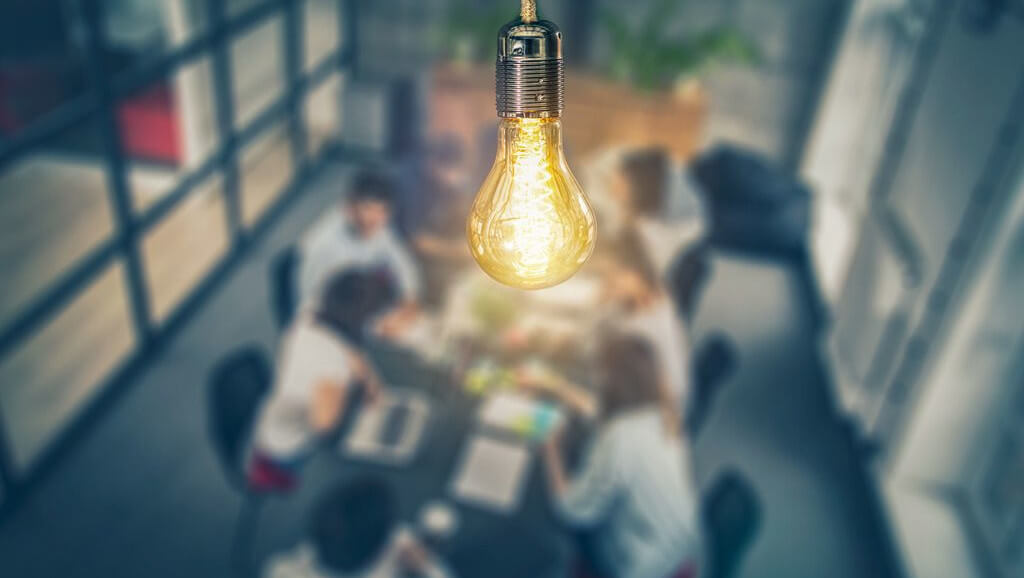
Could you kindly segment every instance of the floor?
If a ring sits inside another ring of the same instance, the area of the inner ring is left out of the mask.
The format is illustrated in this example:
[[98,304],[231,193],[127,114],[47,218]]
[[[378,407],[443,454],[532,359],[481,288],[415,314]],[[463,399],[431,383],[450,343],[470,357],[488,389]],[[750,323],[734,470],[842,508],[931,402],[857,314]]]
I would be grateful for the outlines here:
[[[43,577],[228,576],[227,549],[238,502],[223,480],[206,441],[203,389],[206,370],[217,358],[240,343],[257,342],[270,347],[275,334],[268,307],[267,264],[275,253],[294,239],[334,198],[345,168],[333,167],[317,180],[238,269],[96,425],[84,435],[20,507],[0,523],[0,553],[5,575]],[[743,577],[851,578],[896,576],[888,561],[885,535],[862,471],[842,427],[830,414],[823,374],[814,356],[813,323],[801,277],[781,265],[719,256],[696,323],[697,335],[723,330],[737,343],[741,357],[740,371],[728,385],[698,443],[696,457],[701,478],[709,482],[722,467],[737,467],[753,480],[763,503],[764,525],[741,573]]]

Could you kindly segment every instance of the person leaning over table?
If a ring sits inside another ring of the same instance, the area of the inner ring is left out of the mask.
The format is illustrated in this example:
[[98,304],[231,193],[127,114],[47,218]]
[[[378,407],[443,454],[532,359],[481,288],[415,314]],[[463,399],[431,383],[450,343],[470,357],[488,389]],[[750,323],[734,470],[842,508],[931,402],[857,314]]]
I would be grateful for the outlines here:
[[316,301],[327,281],[340,272],[356,269],[376,271],[394,282],[398,289],[400,297],[398,305],[375,321],[375,329],[384,336],[396,335],[415,319],[419,309],[420,277],[416,264],[402,241],[393,228],[393,220],[396,186],[385,173],[374,170],[363,170],[354,177],[348,194],[338,207],[316,225],[302,243],[299,276],[300,299],[304,307]]
[[397,501],[393,491],[382,478],[368,476],[339,484],[325,493],[318,501],[312,512],[307,540],[292,551],[272,557],[264,570],[265,578],[448,578],[450,574],[439,560],[418,541],[409,528],[397,523]]
[[545,443],[544,454],[549,491],[558,516],[571,526],[588,532],[583,540],[584,575],[614,578],[695,578],[700,564],[702,545],[698,521],[698,492],[691,465],[689,449],[681,437],[677,421],[664,411],[660,402],[661,391],[654,351],[641,338],[610,334],[600,344],[597,357],[601,412],[597,429],[579,472],[572,477],[567,471],[558,433]]
[[610,315],[604,321],[617,331],[646,339],[653,348],[661,375],[661,383],[666,389],[665,394],[674,410],[684,416],[691,387],[689,367],[690,359],[690,339],[677,311],[675,304],[662,283],[654,266],[644,251],[640,240],[635,233],[626,233],[610,250],[602,265],[603,301],[611,307]]
[[254,433],[248,471],[249,484],[256,491],[287,491],[293,489],[298,480],[298,471],[312,451],[317,438],[332,430],[342,415],[350,394],[356,387],[362,387],[368,398],[375,397],[381,386],[375,370],[362,348],[364,329],[369,320],[388,305],[388,292],[377,275],[349,269],[331,279],[316,306],[305,310],[294,321],[281,341],[277,370],[273,389],[260,410]]

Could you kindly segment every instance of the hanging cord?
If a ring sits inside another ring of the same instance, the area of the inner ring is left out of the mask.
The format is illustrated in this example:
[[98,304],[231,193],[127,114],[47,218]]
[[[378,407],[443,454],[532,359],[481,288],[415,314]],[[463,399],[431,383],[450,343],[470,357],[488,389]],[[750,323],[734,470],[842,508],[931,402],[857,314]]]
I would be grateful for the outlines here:
[[525,23],[531,23],[537,21],[537,17],[536,0],[521,0],[521,20]]

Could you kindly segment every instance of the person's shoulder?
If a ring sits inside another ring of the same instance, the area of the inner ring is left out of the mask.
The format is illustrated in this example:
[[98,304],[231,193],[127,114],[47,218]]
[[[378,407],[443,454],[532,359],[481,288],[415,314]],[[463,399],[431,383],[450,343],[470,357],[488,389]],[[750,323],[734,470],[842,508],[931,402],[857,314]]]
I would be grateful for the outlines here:
[[307,314],[295,319],[285,338],[289,349],[301,353],[308,353],[316,357],[325,349],[333,352],[343,352],[347,350],[345,342],[337,333],[317,322],[311,314]]

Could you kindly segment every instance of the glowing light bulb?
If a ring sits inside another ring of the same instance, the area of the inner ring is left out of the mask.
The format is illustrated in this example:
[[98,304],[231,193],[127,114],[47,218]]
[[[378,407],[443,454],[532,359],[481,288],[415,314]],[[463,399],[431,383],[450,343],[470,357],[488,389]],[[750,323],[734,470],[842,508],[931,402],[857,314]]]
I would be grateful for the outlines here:
[[497,103],[500,120],[498,150],[494,164],[478,193],[467,221],[467,238],[473,256],[482,269],[499,282],[522,289],[538,289],[558,284],[572,276],[590,256],[595,243],[595,218],[586,197],[566,163],[561,136],[562,79],[561,35],[551,22],[518,20],[505,25],[499,34],[497,73]]
[[524,289],[536,289],[555,285],[571,277],[591,255],[595,240],[594,216],[583,192],[567,165],[561,143],[560,119],[509,118],[501,121],[497,157],[476,198],[468,220],[467,235],[472,254],[482,269],[499,282]]

